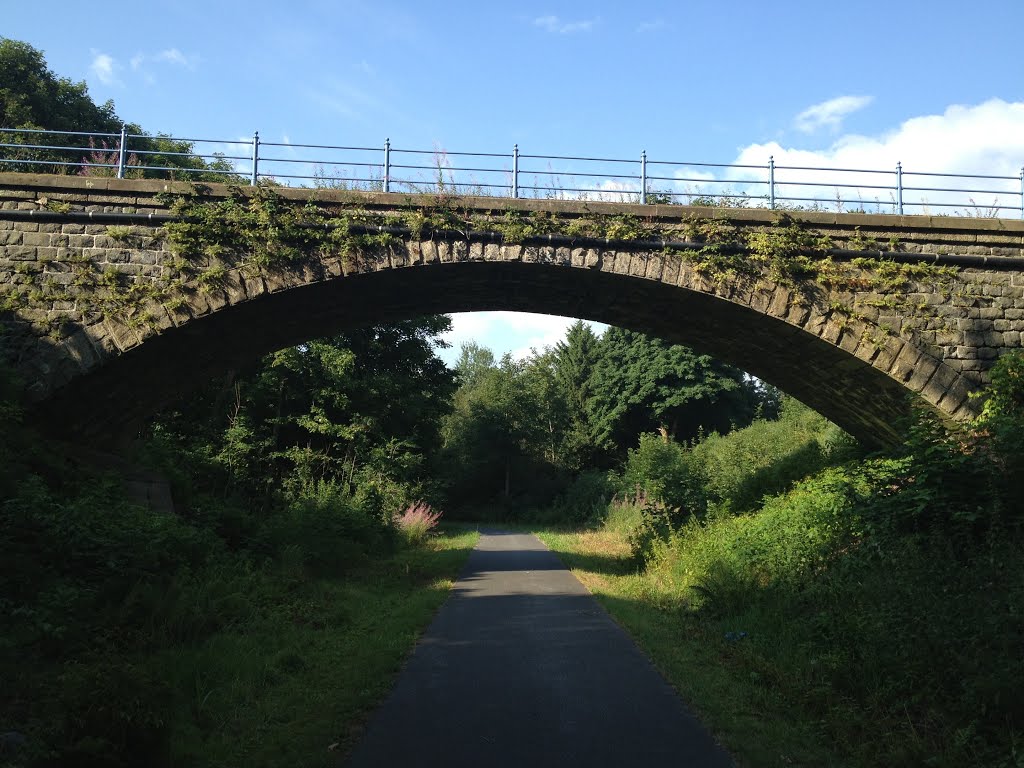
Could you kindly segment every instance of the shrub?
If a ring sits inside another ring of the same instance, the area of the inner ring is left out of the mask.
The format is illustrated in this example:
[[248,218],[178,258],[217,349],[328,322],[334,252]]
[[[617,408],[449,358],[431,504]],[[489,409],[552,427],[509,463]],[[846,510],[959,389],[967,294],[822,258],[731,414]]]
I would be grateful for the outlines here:
[[606,473],[594,470],[581,472],[558,497],[554,503],[551,518],[562,523],[578,525],[599,520],[606,512],[614,492],[613,485]]
[[686,513],[704,510],[703,469],[695,456],[682,445],[656,434],[642,434],[637,449],[630,450],[620,483],[620,492],[630,494],[642,490],[644,495],[660,502],[668,507],[682,510]]
[[407,543],[412,544],[418,544],[424,541],[438,525],[442,513],[433,511],[429,505],[423,502],[418,502],[408,506],[403,513],[395,515],[394,521],[396,526]]
[[388,551],[393,543],[393,532],[389,525],[382,521],[337,484],[321,481],[290,503],[286,510],[273,516],[267,523],[259,537],[263,550],[279,558],[287,551],[289,559],[293,561],[299,556],[294,547],[300,548],[305,563],[313,575],[320,576],[340,575],[372,554]]
[[792,398],[784,398],[781,417],[775,421],[763,420],[724,436],[713,434],[693,448],[694,459],[703,469],[709,503],[716,505],[727,504],[733,512],[742,512],[756,508],[763,497],[785,492],[796,482],[825,468],[851,457],[856,450],[856,443],[851,438],[821,416]]

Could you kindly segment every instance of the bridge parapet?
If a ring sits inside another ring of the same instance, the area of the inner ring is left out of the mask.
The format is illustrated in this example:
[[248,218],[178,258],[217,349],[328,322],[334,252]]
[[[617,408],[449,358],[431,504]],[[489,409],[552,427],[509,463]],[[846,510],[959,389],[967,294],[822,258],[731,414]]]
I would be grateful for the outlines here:
[[[988,369],[1002,352],[1020,347],[1024,323],[1024,222],[1006,220],[771,211],[759,209],[614,204],[285,189],[237,194],[265,195],[260,213],[277,216],[266,231],[244,229],[225,204],[245,207],[227,188],[212,184],[205,196],[182,205],[192,186],[171,182],[0,174],[0,305],[4,312],[3,348],[43,410],[87,433],[101,433],[111,421],[140,415],[203,377],[261,353],[348,325],[430,312],[509,308],[585,317],[644,330],[716,355],[788,390],[870,443],[896,440],[895,416],[906,410],[904,393],[911,391],[951,418],[965,418],[974,411],[968,393],[986,382]],[[205,222],[183,226],[181,215],[206,210]],[[269,230],[293,226],[284,240]],[[82,415],[83,398],[92,402],[92,414]]]

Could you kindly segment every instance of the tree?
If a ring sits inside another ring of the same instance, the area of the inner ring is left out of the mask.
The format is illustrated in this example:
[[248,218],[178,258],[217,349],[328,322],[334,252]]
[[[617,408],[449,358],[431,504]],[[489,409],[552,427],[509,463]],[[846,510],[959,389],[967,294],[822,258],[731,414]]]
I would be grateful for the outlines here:
[[450,328],[450,319],[440,316],[366,327],[311,341],[269,355],[232,381],[211,383],[207,391],[180,404],[177,410],[162,414],[155,429],[172,435],[177,442],[206,444],[197,452],[212,456],[223,471],[223,488],[266,506],[276,488],[295,493],[324,482],[344,485],[355,493],[357,487],[422,487],[428,480],[428,459],[439,448],[442,417],[449,411],[456,377],[433,352],[439,336]]
[[[23,42],[0,37],[0,128],[16,129],[120,134],[123,125],[134,137],[130,149],[139,154],[129,159],[136,170],[128,172],[131,177],[155,177],[165,172],[141,170],[140,165],[182,169],[190,179],[224,181],[230,178],[231,164],[222,159],[205,160],[195,155],[192,143],[146,134],[138,124],[124,122],[116,113],[113,100],[97,105],[89,95],[86,83],[60,77],[48,68],[42,52]],[[84,167],[79,171],[86,175],[115,175],[115,170],[106,166],[117,163],[118,142],[99,139],[77,153],[54,149],[6,148],[0,151],[0,159],[31,161],[53,165],[12,166],[59,173],[67,172],[67,167],[57,163],[92,163],[92,167]],[[67,146],[69,137],[26,133],[3,133],[3,144]]]
[[115,113],[112,100],[98,106],[89,96],[86,83],[59,77],[48,68],[42,52],[25,43],[0,37],[0,128],[28,128],[64,131],[91,130],[99,132],[116,132],[121,130],[121,122]]
[[567,410],[566,414],[568,422],[564,439],[564,465],[577,471],[594,463],[596,456],[596,446],[594,442],[594,431],[590,416],[589,402],[593,396],[592,378],[597,361],[600,339],[593,331],[590,325],[578,320],[568,331],[565,340],[557,343],[552,354],[555,377]]
[[672,345],[662,340],[620,328],[610,328],[603,336],[598,347],[598,358],[590,382],[593,393],[588,403],[596,443],[618,456],[624,455],[626,449],[635,445],[638,434],[660,430],[668,437],[684,441],[698,436],[699,432],[728,431],[735,425],[748,424],[754,414],[755,402],[752,389],[739,370],[680,345]]

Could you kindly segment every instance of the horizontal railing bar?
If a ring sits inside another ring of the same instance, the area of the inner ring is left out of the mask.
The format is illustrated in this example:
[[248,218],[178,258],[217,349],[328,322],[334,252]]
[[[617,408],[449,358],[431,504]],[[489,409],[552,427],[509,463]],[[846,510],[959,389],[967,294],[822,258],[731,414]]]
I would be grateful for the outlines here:
[[[192,138],[181,138],[165,136],[151,136],[143,134],[130,134],[126,136],[130,150],[131,139],[164,140],[191,144],[198,143],[223,144],[232,144],[246,146],[251,146],[252,140],[223,140]],[[115,138],[119,138],[121,134],[112,134]]]
[[475,157],[490,157],[511,158],[513,153],[495,153],[473,152],[461,152],[442,150],[423,150],[397,149],[393,147],[389,151],[393,153],[425,154],[440,155],[448,157],[452,156]]
[[[465,182],[445,182],[445,187],[466,187],[476,189],[498,189],[509,190],[509,184],[503,184]],[[406,184],[412,186],[421,186],[425,185],[436,186],[435,182],[423,181],[399,180],[392,178],[390,181],[392,185],[399,184],[397,185]]]
[[624,163],[640,164],[640,159],[633,160],[604,158],[564,156],[552,156],[536,155],[520,154],[519,159],[537,159],[560,160],[565,160],[587,162]]
[[911,205],[922,207],[973,208],[995,210],[1000,209],[1015,210],[1019,210],[1019,206],[975,204],[960,202],[936,202],[928,201],[912,202],[904,201],[904,206]]
[[27,133],[57,135],[103,136],[108,137],[119,138],[121,134],[117,133],[92,132],[78,131],[61,131],[40,129],[18,128],[0,128],[0,132],[5,133]]
[[641,181],[641,177],[636,175],[575,172],[534,170],[526,170],[519,168],[519,175],[553,176],[569,178],[579,177],[586,178],[628,179],[630,180]]
[[[382,147],[354,147],[326,145],[285,143],[281,142],[269,142],[261,140],[260,146],[273,146],[303,149],[329,149],[345,151],[374,152],[383,153]],[[239,143],[251,145],[252,141]]]
[[[775,185],[776,189],[783,187],[794,186],[821,187],[859,189],[881,189],[894,191],[894,187],[890,185],[883,185],[844,183],[816,182],[792,181],[780,181],[776,180]],[[903,191],[908,191],[905,187]]]
[[586,188],[582,187],[576,188],[558,188],[535,186],[524,186],[520,185],[519,189],[565,193],[592,193],[606,195],[639,195],[641,190],[615,190],[595,188]]
[[905,194],[909,192],[935,192],[958,193],[984,194],[1007,195],[1012,195],[1020,197],[1020,191],[1016,190],[993,190],[964,188],[956,189],[941,188],[919,187],[905,187],[903,189]]
[[647,165],[667,165],[689,167],[706,167],[731,168],[754,169],[764,171],[768,169],[768,165],[732,164],[710,163],[647,160]]
[[768,185],[767,180],[751,180],[729,179],[706,179],[694,177],[672,177],[650,176],[646,178],[651,181],[687,182],[712,183],[746,185]]
[[66,161],[33,159],[0,159],[0,163],[16,165],[40,165],[69,167],[90,168],[116,168],[118,164],[90,163],[72,162]]
[[[343,161],[330,161],[280,158],[266,157],[259,157],[260,164],[272,162],[286,164],[334,166],[370,167],[383,168],[383,164],[379,162]],[[251,157],[244,157],[238,159],[247,160],[251,160]],[[392,164],[392,168],[397,167]]]
[[389,168],[396,169],[440,171],[445,173],[454,172],[471,172],[494,173],[511,173],[511,168],[485,168],[434,166],[423,166],[396,164],[391,164]]
[[923,176],[942,177],[957,178],[980,179],[1014,181],[1020,181],[1020,176],[1000,176],[972,174],[928,172],[916,171],[902,171],[902,176]]
[[81,147],[75,146],[41,145],[17,144],[5,144],[0,144],[0,148],[21,149],[34,149],[52,151],[83,152],[90,152],[94,151],[105,152],[117,152],[116,148],[101,148],[86,146]]
[[861,169],[849,168],[827,167],[787,166],[775,165],[776,172],[790,170],[808,171],[841,172],[874,174],[895,175],[895,169],[884,170],[886,169]]

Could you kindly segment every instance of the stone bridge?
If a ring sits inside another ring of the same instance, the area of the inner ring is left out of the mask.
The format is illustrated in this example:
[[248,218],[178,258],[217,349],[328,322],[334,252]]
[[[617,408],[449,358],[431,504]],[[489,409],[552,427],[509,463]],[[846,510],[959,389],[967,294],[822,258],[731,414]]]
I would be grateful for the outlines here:
[[540,312],[591,319],[648,333],[712,354],[791,393],[871,446],[899,440],[899,422],[915,398],[953,420],[969,418],[978,406],[968,395],[987,381],[987,371],[1002,352],[1020,347],[1024,324],[1024,222],[989,219],[678,206],[368,193],[334,190],[196,188],[186,183],[0,173],[0,351],[27,387],[35,421],[75,441],[114,442],[155,410],[202,383],[276,349],[352,326],[433,313],[491,310]]

